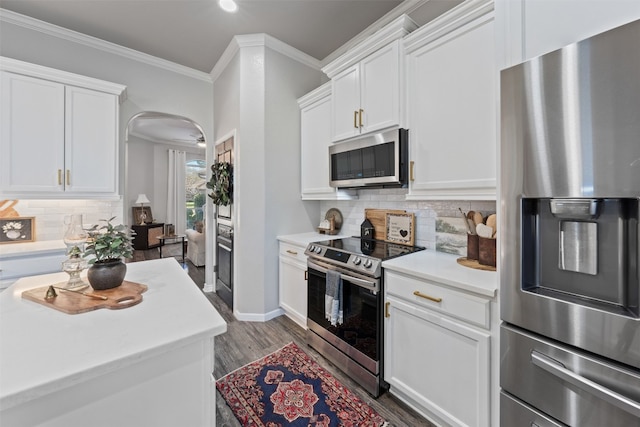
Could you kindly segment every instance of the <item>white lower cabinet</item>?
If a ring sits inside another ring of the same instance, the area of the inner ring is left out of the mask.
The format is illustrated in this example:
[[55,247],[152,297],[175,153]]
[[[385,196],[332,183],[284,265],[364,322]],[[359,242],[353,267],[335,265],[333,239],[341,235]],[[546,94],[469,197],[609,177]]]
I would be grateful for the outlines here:
[[[490,300],[394,272],[385,271],[385,283],[384,378],[390,385],[390,392],[438,425],[490,427],[490,349],[489,312]],[[487,328],[476,326],[483,323]]]
[[294,245],[288,243],[280,242],[279,261],[279,305],[286,315],[304,328],[307,329],[307,287],[306,274],[307,269],[305,252],[305,247]]

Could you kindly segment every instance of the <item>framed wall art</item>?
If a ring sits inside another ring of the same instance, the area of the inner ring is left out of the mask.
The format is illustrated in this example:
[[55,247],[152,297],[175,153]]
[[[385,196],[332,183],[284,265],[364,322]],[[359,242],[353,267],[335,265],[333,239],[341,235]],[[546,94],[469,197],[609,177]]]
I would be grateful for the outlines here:
[[386,241],[396,243],[407,245],[414,245],[415,233],[415,217],[413,213],[393,214],[389,212],[386,216]]
[[137,206],[132,207],[132,212],[133,220],[136,225],[140,225],[149,224],[153,222],[152,212],[150,206],[143,206],[145,207]]
[[11,218],[0,218],[0,244],[14,243],[33,242],[35,239],[35,217],[13,217]]

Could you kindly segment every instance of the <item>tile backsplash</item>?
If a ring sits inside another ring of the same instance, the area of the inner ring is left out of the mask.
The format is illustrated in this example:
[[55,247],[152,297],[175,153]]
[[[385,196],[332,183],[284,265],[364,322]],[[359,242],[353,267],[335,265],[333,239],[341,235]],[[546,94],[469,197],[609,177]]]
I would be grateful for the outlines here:
[[35,217],[35,240],[38,241],[62,239],[65,231],[65,216],[73,214],[83,214],[83,223],[87,228],[103,219],[108,219],[115,216],[114,223],[123,223],[123,200],[20,200],[13,207],[21,217]]
[[326,211],[331,208],[338,208],[343,216],[343,224],[340,234],[360,236],[360,226],[364,219],[364,212],[365,208],[380,209],[401,209],[414,214],[416,218],[415,239],[416,245],[425,247],[429,250],[442,250],[442,244],[439,249],[436,228],[437,220],[448,221],[448,218],[460,218],[459,208],[466,212],[470,210],[479,211],[485,216],[496,212],[496,202],[492,200],[488,201],[461,200],[431,201],[409,201],[405,200],[408,189],[365,189],[357,191],[359,198],[355,200],[325,201],[321,202],[321,218],[324,218]]

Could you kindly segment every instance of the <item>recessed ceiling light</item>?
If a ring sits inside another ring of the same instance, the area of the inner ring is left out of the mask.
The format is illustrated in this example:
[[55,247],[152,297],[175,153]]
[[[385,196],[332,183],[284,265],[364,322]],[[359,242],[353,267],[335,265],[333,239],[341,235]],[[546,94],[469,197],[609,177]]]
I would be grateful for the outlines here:
[[237,11],[238,7],[234,0],[219,0],[219,5],[223,10],[227,12],[232,13]]

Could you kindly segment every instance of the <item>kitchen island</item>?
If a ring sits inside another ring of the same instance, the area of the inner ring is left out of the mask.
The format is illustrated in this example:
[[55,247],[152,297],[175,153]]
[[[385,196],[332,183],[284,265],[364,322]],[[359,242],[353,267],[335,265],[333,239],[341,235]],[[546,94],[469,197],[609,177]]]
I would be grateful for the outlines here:
[[178,426],[215,426],[214,337],[226,331],[226,323],[174,258],[169,258],[129,264],[125,280],[143,284],[148,287],[140,304],[120,310],[105,309],[70,315],[22,298],[22,291],[68,280],[67,274],[59,273],[21,278],[0,295],[0,425],[13,426]]

